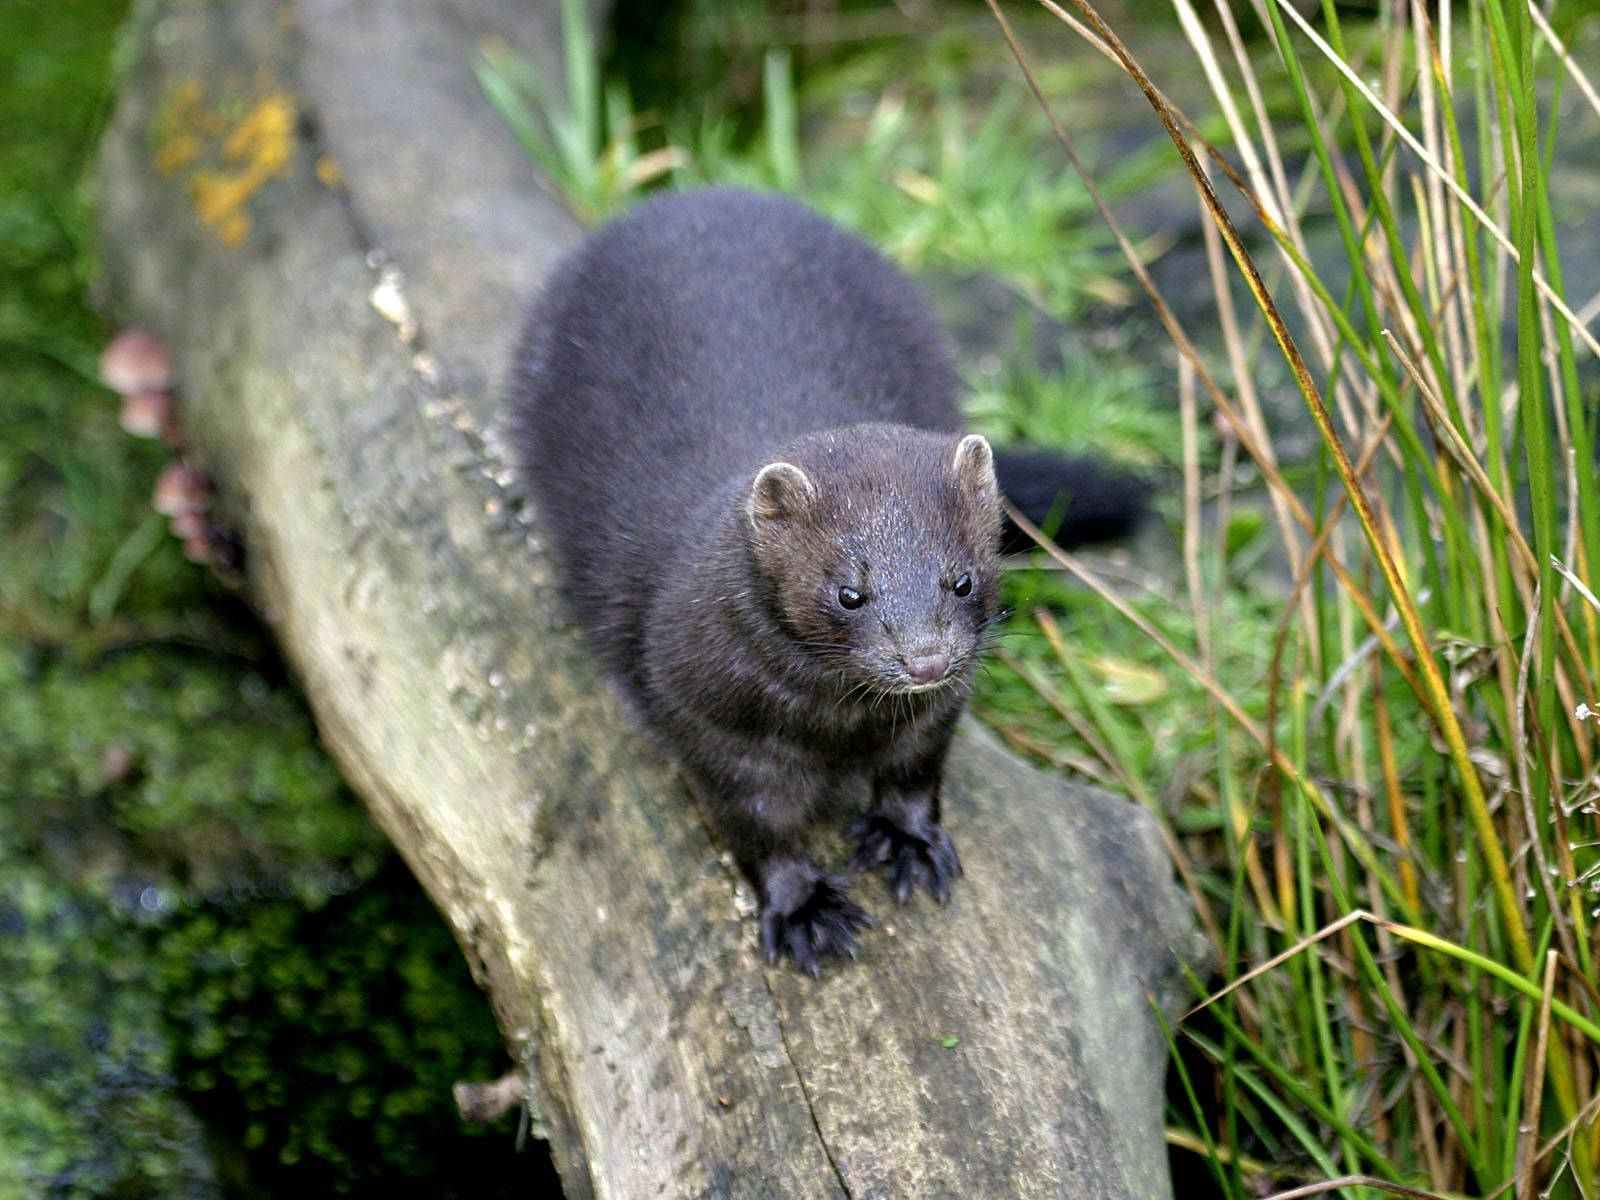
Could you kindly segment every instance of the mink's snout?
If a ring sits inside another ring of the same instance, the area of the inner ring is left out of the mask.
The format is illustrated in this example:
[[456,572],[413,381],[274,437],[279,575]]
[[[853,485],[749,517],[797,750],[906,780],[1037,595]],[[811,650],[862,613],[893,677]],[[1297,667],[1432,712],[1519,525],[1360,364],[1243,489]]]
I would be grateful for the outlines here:
[[947,654],[940,652],[933,652],[908,656],[905,660],[906,672],[917,686],[929,685],[940,682],[950,673],[951,660]]

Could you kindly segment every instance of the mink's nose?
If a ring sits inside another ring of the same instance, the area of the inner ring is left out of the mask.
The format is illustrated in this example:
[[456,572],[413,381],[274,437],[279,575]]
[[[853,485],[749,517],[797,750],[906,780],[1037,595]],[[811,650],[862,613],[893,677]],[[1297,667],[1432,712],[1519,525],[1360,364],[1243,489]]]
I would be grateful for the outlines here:
[[950,668],[950,658],[942,653],[933,653],[906,658],[906,668],[909,675],[916,684],[923,685],[935,683],[945,678]]

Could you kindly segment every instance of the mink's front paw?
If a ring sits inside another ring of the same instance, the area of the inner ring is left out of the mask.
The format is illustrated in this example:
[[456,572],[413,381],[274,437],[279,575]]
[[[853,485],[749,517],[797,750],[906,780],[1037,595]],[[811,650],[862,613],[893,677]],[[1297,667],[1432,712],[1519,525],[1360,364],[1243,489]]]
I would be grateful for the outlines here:
[[761,917],[762,952],[767,962],[774,963],[783,955],[791,957],[798,968],[815,977],[820,973],[822,959],[828,956],[855,958],[858,948],[855,932],[874,923],[872,916],[848,897],[844,878],[823,874],[808,864],[804,869],[790,869],[769,877]]
[[950,880],[962,872],[959,858],[950,839],[938,822],[925,818],[907,821],[879,812],[870,814],[852,827],[849,835],[858,840],[859,847],[852,861],[853,870],[866,870],[884,864],[890,864],[890,885],[897,902],[906,903],[919,882],[925,885],[936,900],[942,903],[948,898]]

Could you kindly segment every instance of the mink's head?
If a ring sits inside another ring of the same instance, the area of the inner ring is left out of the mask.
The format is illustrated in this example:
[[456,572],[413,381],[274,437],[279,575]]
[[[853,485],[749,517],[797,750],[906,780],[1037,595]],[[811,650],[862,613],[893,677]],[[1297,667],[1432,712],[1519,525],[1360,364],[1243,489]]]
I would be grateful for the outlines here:
[[746,503],[754,559],[795,648],[835,674],[845,691],[868,697],[941,688],[968,679],[996,608],[998,588],[999,495],[989,444],[977,434],[961,437],[884,425],[859,425],[810,436],[784,448],[784,457],[763,467],[750,482]]

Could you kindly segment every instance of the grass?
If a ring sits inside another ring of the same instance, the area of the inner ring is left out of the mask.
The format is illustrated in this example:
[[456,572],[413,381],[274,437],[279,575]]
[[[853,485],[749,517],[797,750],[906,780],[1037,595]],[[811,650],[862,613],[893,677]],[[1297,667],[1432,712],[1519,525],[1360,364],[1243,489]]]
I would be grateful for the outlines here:
[[[1593,724],[1597,606],[1583,583],[1596,561],[1593,336],[1564,304],[1550,180],[1561,146],[1557,107],[1592,129],[1600,114],[1585,78],[1535,12],[1484,0],[1430,14],[1384,5],[1375,21],[1348,30],[1330,5],[1316,27],[1272,0],[1250,10],[1272,33],[1276,60],[1259,67],[1240,48],[1230,10],[1206,24],[1178,0],[1178,14],[1228,125],[1236,172],[1211,155],[1085,0],[1066,11],[1146,93],[1203,193],[1223,347],[1199,352],[1167,314],[1184,361],[1187,611],[1118,596],[1069,555],[1059,561],[1124,617],[1165,638],[1163,669],[1205,697],[1177,744],[1193,748],[1175,805],[1157,803],[1220,959],[1225,987],[1171,1031],[1181,1082],[1172,1139],[1206,1156],[1219,1194],[1593,1197],[1600,1189],[1600,1060],[1593,896],[1600,869]],[[1207,485],[1226,497],[1231,478],[1205,478],[1196,454],[1205,399],[1267,485],[1278,548],[1293,576],[1270,643],[1241,671],[1226,546],[1201,528],[1199,498]],[[1083,742],[1100,773],[1150,800],[1164,776],[1138,744],[1166,731],[1088,695],[1081,666],[1064,646],[1052,671],[1028,669],[1040,690],[1076,687]],[[1282,356],[1322,440],[1309,490],[1286,483],[1257,395],[1258,347]],[[1313,212],[1335,223],[1342,254],[1318,257],[1307,234]],[[1264,231],[1247,245],[1211,185],[1225,188]],[[1259,103],[1265,71],[1289,82],[1294,111]],[[1183,820],[1197,802],[1214,817],[1209,826]],[[1292,141],[1310,152],[1290,161],[1277,148]],[[1268,287],[1256,257],[1270,260],[1278,282]]]
[[[891,60],[900,82],[889,88],[870,86],[847,61],[832,70],[813,70],[803,91],[796,88],[789,52],[780,46],[765,51],[759,132],[745,138],[739,117],[714,103],[667,114],[636,111],[623,82],[603,77],[579,0],[563,0],[566,76],[552,81],[505,47],[489,45],[475,68],[486,95],[579,219],[592,224],[614,214],[655,188],[721,184],[790,192],[869,239],[908,269],[982,270],[1003,279],[1031,306],[1062,319],[1076,317],[1094,302],[1124,302],[1129,296],[1086,189],[1066,168],[1043,170],[1028,147],[1047,148],[1048,126],[1015,88],[975,81],[970,48],[956,32]],[[1149,153],[1115,164],[1105,187],[1124,195],[1168,169]],[[801,126],[812,132],[802,152]]]

